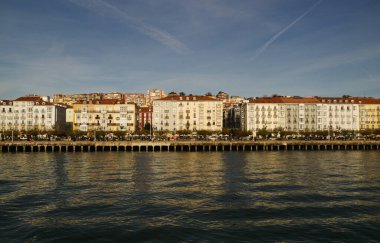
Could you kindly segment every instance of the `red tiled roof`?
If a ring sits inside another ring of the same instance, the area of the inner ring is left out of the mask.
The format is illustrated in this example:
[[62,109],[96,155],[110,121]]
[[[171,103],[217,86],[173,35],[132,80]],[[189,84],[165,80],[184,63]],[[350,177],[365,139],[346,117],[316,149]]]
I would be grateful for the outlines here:
[[250,103],[318,103],[321,102],[317,99],[312,97],[311,98],[307,97],[308,98],[299,97],[301,98],[295,97],[263,97],[261,98],[256,98],[255,100],[251,100]]
[[39,96],[27,96],[23,97],[20,97],[13,101],[17,101],[26,102],[24,101],[30,102],[34,102],[34,105],[42,106],[47,105],[54,105],[53,103],[46,101],[45,101]]
[[318,100],[323,103],[346,103],[365,104],[380,104],[380,99],[378,99],[371,97],[349,97],[345,98],[339,97],[319,97]]
[[261,97],[253,100],[250,100],[250,103],[293,103],[297,104],[304,103],[318,103],[345,104],[349,103],[360,104],[380,104],[380,99],[360,97],[350,97],[346,98],[338,97],[287,97]]
[[0,105],[9,105],[11,101],[12,102],[11,100],[10,100],[0,100]]
[[39,101],[43,99],[39,96],[27,96],[25,97],[20,97],[15,100],[16,101]]
[[209,96],[181,96],[177,95],[179,96],[168,96],[164,98],[158,99],[158,101],[218,101],[220,100]]

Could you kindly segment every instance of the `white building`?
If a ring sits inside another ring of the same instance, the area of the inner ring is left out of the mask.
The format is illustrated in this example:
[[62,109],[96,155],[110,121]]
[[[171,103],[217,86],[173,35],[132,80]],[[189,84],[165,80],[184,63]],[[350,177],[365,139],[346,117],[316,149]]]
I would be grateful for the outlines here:
[[47,131],[57,129],[63,129],[65,125],[66,113],[65,108],[59,105],[55,105],[49,102],[45,101],[39,96],[28,96],[26,97],[21,97],[15,100],[11,101],[4,101],[0,102],[1,125],[3,130],[25,131],[32,130],[37,129],[35,130]]
[[243,104],[243,111],[245,115],[244,118],[245,120],[243,129],[246,131],[251,131],[255,134],[260,129],[272,130],[280,127],[285,128],[285,107],[282,103],[281,98],[275,98],[260,98]]
[[273,130],[279,128],[290,131],[322,131],[359,130],[359,105],[361,101],[347,98],[320,98],[273,97],[269,98],[259,98],[254,100],[247,104],[244,104],[245,122],[244,130],[255,132],[261,129]]
[[168,97],[153,101],[153,128],[157,131],[174,131],[185,130],[198,131],[202,130],[215,131],[221,131],[223,126],[223,103],[218,99],[206,96],[168,96]]
[[320,102],[317,106],[318,128],[320,130],[334,130],[332,131],[341,130],[359,130],[359,101],[354,99],[346,98],[319,98]]
[[255,134],[258,130],[265,129],[267,130],[282,129],[290,131],[317,131],[317,125],[316,106],[319,101],[315,98],[281,97],[271,97],[269,98],[258,98],[243,105],[243,110],[245,114],[244,130],[251,131]]

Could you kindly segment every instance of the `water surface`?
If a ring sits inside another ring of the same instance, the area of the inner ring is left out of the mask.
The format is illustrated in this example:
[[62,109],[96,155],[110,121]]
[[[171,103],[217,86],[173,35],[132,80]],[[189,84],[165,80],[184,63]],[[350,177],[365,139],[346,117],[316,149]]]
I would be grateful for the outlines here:
[[280,152],[238,152],[176,153],[172,152],[142,153],[108,152],[82,153],[40,153],[0,154],[0,242],[13,242],[126,241],[279,241],[350,241],[367,242],[380,241],[380,153],[376,151],[326,151],[322,152],[284,151]]

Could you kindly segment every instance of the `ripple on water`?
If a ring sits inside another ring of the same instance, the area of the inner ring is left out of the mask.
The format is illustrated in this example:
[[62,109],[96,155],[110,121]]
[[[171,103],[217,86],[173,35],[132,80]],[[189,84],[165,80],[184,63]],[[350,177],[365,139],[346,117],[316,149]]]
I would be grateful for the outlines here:
[[111,241],[234,241],[250,242],[255,241],[283,241],[290,242],[305,241],[328,242],[375,242],[379,240],[380,216],[380,164],[378,152],[364,151],[338,152],[331,153],[317,152],[242,153],[96,153],[4,154],[0,163],[0,242],[61,242],[84,241],[98,242]]

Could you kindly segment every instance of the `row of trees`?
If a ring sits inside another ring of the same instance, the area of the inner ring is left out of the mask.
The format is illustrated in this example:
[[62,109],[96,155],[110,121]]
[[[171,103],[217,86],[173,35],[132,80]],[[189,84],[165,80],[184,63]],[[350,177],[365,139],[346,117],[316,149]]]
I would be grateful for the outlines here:
[[[133,134],[130,134],[126,131],[91,131],[87,132],[79,131],[74,131],[69,127],[64,128],[66,129],[43,131],[36,129],[25,131],[13,131],[13,136],[16,137],[25,136],[33,138],[36,138],[42,135],[45,137],[57,136],[55,137],[80,137],[85,136],[99,139],[103,138],[112,133],[114,137],[124,138],[129,135],[140,135],[144,136],[153,135],[153,131],[148,123],[143,130],[134,132]],[[325,137],[329,136],[334,137],[339,137],[352,138],[358,136],[366,136],[368,137],[380,135],[380,129],[372,130],[360,130],[362,131],[344,130],[331,132],[327,131],[287,131],[281,128],[277,128],[273,130],[261,129],[256,132],[256,136],[263,138],[269,138],[273,137],[280,138],[285,138],[289,136],[297,136],[313,138],[314,137]],[[227,135],[232,138],[243,138],[252,135],[252,131],[244,131],[240,129],[231,129],[225,128],[220,131],[212,131],[202,130],[198,131],[186,130],[179,130],[174,132],[166,131],[154,131],[154,136],[162,136],[170,134],[173,135],[185,135],[189,136],[194,135],[206,137],[214,134],[218,135],[222,134]],[[2,134],[2,138],[12,136],[12,131],[4,131]]]
[[105,138],[108,135],[112,133],[113,137],[125,138],[130,135],[134,135],[147,136],[151,135],[160,136],[168,135],[168,134],[181,136],[182,135],[191,135],[196,134],[197,136],[201,136],[205,137],[216,134],[219,135],[221,134],[226,135],[233,137],[242,137],[251,135],[251,132],[246,132],[239,129],[224,129],[221,131],[213,131],[201,130],[197,131],[187,130],[179,130],[174,132],[166,131],[154,131],[151,129],[149,124],[146,125],[142,131],[136,131],[132,134],[127,131],[101,131],[103,130],[91,131],[86,132],[84,131],[72,130],[71,128],[56,130],[47,130],[47,131],[35,129],[26,131],[5,131],[2,134],[3,137],[11,137],[12,135],[15,137],[26,137],[34,139],[42,136],[44,137],[69,137],[73,138],[84,137],[89,137],[99,139]]
[[359,135],[364,136],[375,136],[380,135],[380,129],[370,130],[368,129],[359,131],[349,130],[333,131],[335,132],[329,131],[294,131],[287,131],[281,128],[277,128],[273,130],[261,129],[257,131],[256,135],[265,138],[269,138],[274,136],[278,136],[282,138],[289,136],[294,136],[299,135],[303,137],[323,137],[332,136],[336,137],[340,136],[348,138],[350,137],[352,138]]

